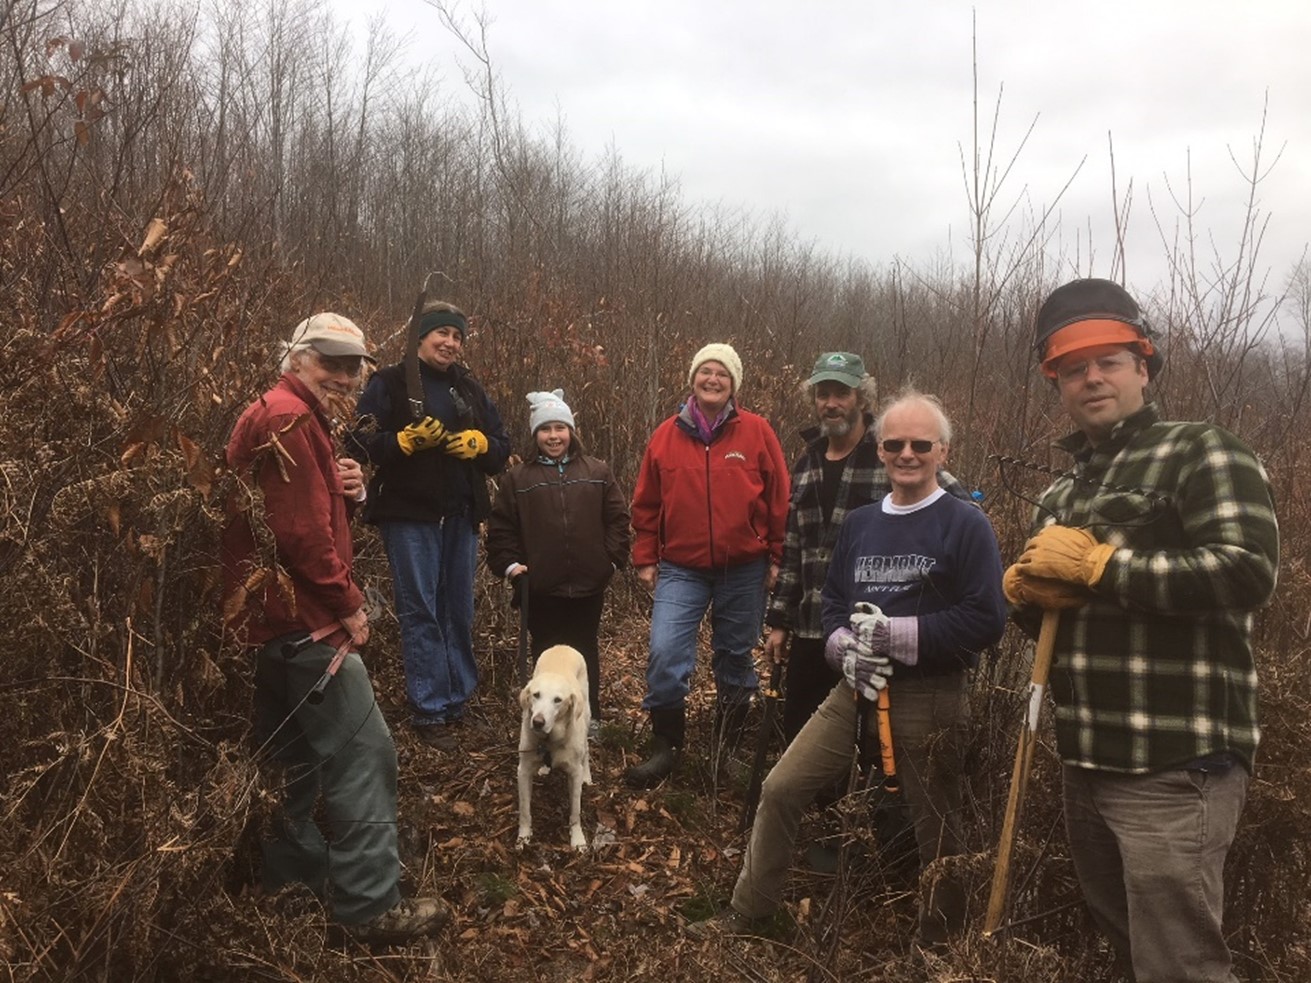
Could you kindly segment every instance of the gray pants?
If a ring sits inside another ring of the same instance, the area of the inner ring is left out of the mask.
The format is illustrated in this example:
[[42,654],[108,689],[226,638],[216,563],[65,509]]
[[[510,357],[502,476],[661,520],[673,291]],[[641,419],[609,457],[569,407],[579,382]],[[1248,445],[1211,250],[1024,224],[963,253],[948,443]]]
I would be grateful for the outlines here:
[[1249,777],[1242,765],[1235,763],[1225,770],[1207,772],[1181,769],[1143,775],[1128,775],[1064,766],[1064,807],[1069,841],[1081,888],[1093,915],[1139,983],[1171,981],[1234,981],[1230,954],[1222,932],[1223,866],[1245,798]]
[[[856,723],[855,693],[842,679],[804,726],[766,779],[741,873],[731,901],[735,911],[752,918],[768,916],[778,907],[803,812],[820,790],[831,786],[852,766]],[[945,676],[896,680],[890,690],[890,717],[897,770],[914,825],[921,863],[963,852],[960,830],[960,740],[967,721],[966,678],[962,672]]]
[[[282,656],[282,638],[270,642],[259,651],[255,683],[255,732],[267,755],[283,767],[282,809],[271,838],[263,843],[263,887],[271,891],[293,882],[303,882],[323,898],[331,890],[329,901],[334,920],[359,924],[391,908],[399,900],[396,816],[397,759],[390,732],[376,703],[369,676],[359,655],[351,652],[323,693],[324,701],[317,705],[300,701],[322,675],[334,653],[333,646],[312,644],[291,658]],[[331,837],[330,845],[313,819],[314,807],[321,794]]]

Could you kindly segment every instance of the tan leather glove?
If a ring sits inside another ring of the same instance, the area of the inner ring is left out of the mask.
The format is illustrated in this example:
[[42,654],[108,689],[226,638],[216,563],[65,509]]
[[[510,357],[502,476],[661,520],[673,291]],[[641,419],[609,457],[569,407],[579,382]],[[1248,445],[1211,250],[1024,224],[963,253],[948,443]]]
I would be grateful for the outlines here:
[[1095,588],[1101,579],[1115,548],[1108,544],[1099,543],[1088,530],[1050,524],[1029,540],[1018,562],[1026,577],[1051,579]]
[[435,447],[446,432],[446,428],[439,419],[429,416],[416,423],[410,424],[397,434],[397,441],[401,451],[408,456],[420,450],[427,450]]
[[470,460],[488,452],[489,444],[486,437],[480,430],[471,429],[447,434],[444,451],[460,460]]
[[1003,590],[1008,600],[1017,607],[1033,605],[1045,610],[1057,610],[1082,606],[1091,598],[1086,588],[1058,580],[1028,576],[1020,564],[1016,562],[1006,570],[1003,577]]

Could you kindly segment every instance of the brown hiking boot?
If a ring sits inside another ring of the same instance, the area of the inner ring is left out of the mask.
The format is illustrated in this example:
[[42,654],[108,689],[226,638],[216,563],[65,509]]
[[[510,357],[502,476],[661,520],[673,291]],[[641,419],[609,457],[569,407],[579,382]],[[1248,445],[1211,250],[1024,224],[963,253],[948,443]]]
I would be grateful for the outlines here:
[[693,938],[704,941],[732,937],[754,937],[778,939],[786,939],[795,928],[789,916],[780,910],[768,915],[757,917],[746,916],[730,907],[707,919],[686,924],[684,931]]
[[451,919],[450,909],[441,900],[425,898],[401,899],[390,909],[366,922],[343,926],[344,930],[357,941],[364,943],[398,943],[433,934],[441,928]]

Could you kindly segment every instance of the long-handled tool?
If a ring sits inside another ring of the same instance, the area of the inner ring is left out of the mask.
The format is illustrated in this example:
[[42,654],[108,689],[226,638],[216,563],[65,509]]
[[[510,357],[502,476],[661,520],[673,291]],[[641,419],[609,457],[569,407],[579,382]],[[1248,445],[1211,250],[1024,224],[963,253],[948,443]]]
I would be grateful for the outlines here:
[[407,329],[406,352],[404,360],[407,400],[412,418],[416,423],[422,421],[426,414],[423,386],[420,373],[418,351],[420,339],[420,327],[423,315],[423,310],[430,292],[435,292],[436,278],[445,275],[438,272],[431,272],[427,276],[417,297]]
[[1048,680],[1059,621],[1059,610],[1044,611],[1033,664],[1025,719],[1018,743],[1006,810],[997,851],[997,857],[983,932],[985,936],[990,936],[1000,928],[1007,907],[1012,855],[1038,737],[1038,723]]
[[337,673],[353,646],[353,638],[348,634],[346,638],[338,647],[323,674],[307,694],[305,698],[308,704],[317,705],[323,702],[325,689]]
[[777,705],[782,697],[782,687],[784,672],[784,663],[776,662],[771,665],[768,679],[760,693],[763,704],[763,711],[758,734],[752,770],[740,823],[740,832],[745,833],[753,824],[761,793],[768,750],[775,729],[774,724]]
[[900,781],[897,775],[890,717],[890,686],[885,686],[878,694],[877,708],[879,743],[884,777],[883,786],[888,792],[895,793],[900,791]]

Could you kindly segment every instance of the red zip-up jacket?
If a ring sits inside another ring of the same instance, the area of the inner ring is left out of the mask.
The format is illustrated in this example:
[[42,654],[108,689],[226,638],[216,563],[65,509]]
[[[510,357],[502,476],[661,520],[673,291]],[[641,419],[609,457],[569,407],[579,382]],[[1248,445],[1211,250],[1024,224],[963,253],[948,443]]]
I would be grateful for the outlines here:
[[[284,461],[289,481],[284,481],[275,461],[265,459],[259,466],[258,483],[263,492],[263,515],[253,515],[254,521],[266,521],[275,543],[278,562],[287,570],[294,593],[294,603],[289,605],[272,578],[233,625],[249,644],[261,644],[279,636],[303,630],[314,631],[361,609],[364,596],[351,577],[353,551],[349,519],[355,503],[346,501],[328,426],[317,399],[295,376],[287,372],[276,385],[245,410],[233,429],[226,454],[229,467],[249,482],[256,448],[297,418],[309,412],[310,418],[303,425],[278,437],[296,464]],[[224,598],[229,598],[260,561],[249,520],[229,502],[230,519],[223,537]]]
[[735,408],[707,445],[699,438],[686,408],[657,427],[645,450],[634,493],[631,516],[635,535],[632,555],[634,567],[655,565],[661,559],[678,565],[701,570],[720,569],[768,557],[776,563],[781,559],[790,489],[789,469],[777,437],[767,421],[751,412]]

